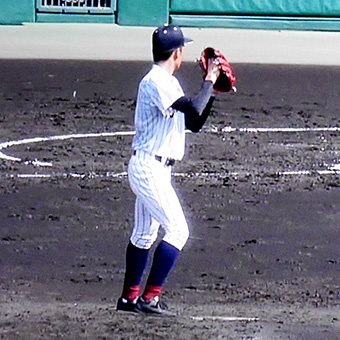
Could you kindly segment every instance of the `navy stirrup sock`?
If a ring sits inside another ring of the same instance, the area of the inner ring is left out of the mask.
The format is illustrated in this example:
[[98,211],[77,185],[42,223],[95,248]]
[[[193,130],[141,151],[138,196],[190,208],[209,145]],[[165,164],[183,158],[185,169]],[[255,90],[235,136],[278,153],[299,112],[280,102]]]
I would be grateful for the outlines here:
[[136,247],[130,242],[128,245],[126,253],[126,267],[124,283],[124,287],[122,297],[130,301],[134,300],[138,297],[140,290],[140,284],[148,259],[149,249],[143,249]]
[[142,297],[146,301],[148,301],[161,293],[161,288],[163,284],[175,262],[178,256],[180,251],[176,248],[165,241],[161,241],[155,251],[154,255],[153,262],[150,273],[145,290]]

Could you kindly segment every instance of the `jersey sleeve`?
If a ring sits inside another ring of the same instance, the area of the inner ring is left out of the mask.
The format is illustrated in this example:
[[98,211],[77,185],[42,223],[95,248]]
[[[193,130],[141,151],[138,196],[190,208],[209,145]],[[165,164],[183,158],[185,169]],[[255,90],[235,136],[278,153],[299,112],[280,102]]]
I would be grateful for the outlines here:
[[183,91],[179,83],[175,77],[160,81],[150,80],[149,87],[150,94],[150,98],[152,102],[160,111],[164,116],[172,116],[175,110],[171,107],[174,102],[184,95]]

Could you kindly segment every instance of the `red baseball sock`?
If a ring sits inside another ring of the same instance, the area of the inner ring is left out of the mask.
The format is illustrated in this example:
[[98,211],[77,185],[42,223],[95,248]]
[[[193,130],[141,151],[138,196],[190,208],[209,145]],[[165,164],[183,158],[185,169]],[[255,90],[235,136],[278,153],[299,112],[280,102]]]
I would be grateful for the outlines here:
[[144,291],[142,295],[143,300],[148,302],[149,301],[156,296],[158,296],[161,294],[162,288],[161,286],[155,286],[147,284]]
[[124,287],[122,297],[130,301],[134,301],[138,296],[140,291],[140,286],[138,285],[134,285],[136,286]]

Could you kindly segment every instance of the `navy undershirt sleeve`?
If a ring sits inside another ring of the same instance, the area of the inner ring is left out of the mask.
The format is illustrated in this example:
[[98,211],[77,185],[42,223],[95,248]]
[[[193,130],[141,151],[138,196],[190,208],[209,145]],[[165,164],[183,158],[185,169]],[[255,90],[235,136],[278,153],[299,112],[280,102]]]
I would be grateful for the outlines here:
[[206,81],[203,84],[201,89],[197,95],[189,99],[184,95],[171,105],[173,109],[183,112],[185,116],[185,127],[193,132],[198,132],[203,126],[209,115],[215,98],[212,94],[213,88],[213,83]]

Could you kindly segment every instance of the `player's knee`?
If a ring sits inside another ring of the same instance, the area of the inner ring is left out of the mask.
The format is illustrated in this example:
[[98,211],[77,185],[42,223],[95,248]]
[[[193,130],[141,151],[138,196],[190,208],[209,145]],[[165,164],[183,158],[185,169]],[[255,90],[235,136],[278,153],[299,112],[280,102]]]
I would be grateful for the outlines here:
[[187,242],[189,238],[189,231],[187,227],[186,229],[183,233],[182,231],[182,245],[183,243],[182,248],[183,248]]
[[189,236],[189,230],[187,226],[184,226],[186,227],[175,231],[169,231],[165,233],[164,240],[173,246],[180,250],[182,250],[186,243],[187,243]]
[[157,236],[157,234],[150,235],[146,235],[136,234],[133,233],[130,238],[130,242],[131,241],[133,245],[142,249],[150,249],[156,240]]

